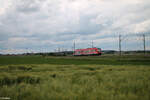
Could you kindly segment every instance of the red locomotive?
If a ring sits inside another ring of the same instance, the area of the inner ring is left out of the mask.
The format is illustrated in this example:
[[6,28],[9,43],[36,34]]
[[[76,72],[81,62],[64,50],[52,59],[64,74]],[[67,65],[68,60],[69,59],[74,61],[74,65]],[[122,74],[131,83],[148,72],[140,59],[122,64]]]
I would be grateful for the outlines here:
[[102,53],[101,48],[87,48],[85,49],[76,49],[73,55],[76,56],[80,56],[93,55],[101,55]]

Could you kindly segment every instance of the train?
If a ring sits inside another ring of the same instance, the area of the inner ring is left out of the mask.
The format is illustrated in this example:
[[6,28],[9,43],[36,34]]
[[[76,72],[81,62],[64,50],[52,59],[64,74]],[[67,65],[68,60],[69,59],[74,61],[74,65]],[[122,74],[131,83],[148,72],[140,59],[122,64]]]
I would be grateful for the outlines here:
[[102,54],[102,52],[101,48],[97,48],[96,47],[92,48],[80,49],[76,49],[73,54],[75,56],[98,56]]

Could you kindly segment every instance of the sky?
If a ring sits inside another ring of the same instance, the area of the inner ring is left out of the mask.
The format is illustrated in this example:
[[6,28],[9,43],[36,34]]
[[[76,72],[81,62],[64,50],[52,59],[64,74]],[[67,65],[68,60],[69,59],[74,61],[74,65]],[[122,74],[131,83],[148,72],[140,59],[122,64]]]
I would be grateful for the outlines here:
[[87,48],[91,47],[91,43],[93,40],[93,45],[104,50],[118,50],[118,35],[120,34],[122,37],[122,50],[143,50],[143,43],[141,34],[146,34],[146,49],[150,50],[150,15],[150,0],[0,0],[0,53],[4,54],[11,53],[9,54],[15,53],[38,52],[51,52],[59,50],[57,49],[64,50],[72,50],[74,40],[76,44],[76,48]]

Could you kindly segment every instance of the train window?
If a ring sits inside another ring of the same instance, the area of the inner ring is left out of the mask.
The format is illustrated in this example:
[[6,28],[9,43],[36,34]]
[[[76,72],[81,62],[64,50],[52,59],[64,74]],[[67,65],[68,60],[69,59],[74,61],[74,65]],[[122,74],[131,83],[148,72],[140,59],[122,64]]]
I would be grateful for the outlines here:
[[98,48],[99,53],[101,50],[101,48]]
[[86,50],[85,53],[88,53],[88,50]]
[[89,52],[92,52],[92,50],[89,50]]
[[93,49],[92,52],[95,52],[95,49]]
[[76,54],[80,54],[80,51],[76,51]]

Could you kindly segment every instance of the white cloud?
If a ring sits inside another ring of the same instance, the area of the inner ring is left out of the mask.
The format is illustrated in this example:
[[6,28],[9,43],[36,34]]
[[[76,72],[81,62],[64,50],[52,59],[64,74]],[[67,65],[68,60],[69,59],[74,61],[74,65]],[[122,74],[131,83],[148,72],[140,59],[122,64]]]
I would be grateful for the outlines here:
[[149,32],[150,30],[148,26],[150,25],[150,14],[149,9],[150,1],[148,0],[89,0],[32,0],[0,0],[0,40],[3,49],[6,48],[13,48],[18,49],[30,47],[31,48],[40,48],[51,44],[51,49],[54,49],[58,45],[64,45],[68,48],[72,46],[72,40],[77,40],[80,44],[82,48],[87,46],[82,46],[94,39],[97,46],[101,45],[105,48],[102,43],[105,41],[108,42],[104,45],[112,45],[112,47],[116,48],[116,41],[114,37],[120,33],[120,34],[140,32]]
[[0,0],[0,16],[6,13],[8,9],[12,6],[12,4],[11,0]]
[[146,21],[136,24],[134,30],[136,32],[144,32],[148,30],[150,30],[149,28],[150,22],[150,20],[146,20]]

